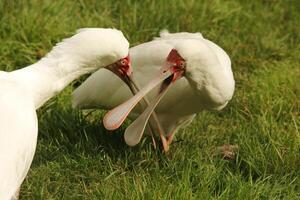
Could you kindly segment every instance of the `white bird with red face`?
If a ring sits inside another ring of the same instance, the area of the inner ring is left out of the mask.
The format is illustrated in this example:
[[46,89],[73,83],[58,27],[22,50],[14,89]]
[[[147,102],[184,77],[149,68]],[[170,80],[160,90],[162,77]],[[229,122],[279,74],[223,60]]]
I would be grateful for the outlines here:
[[[130,55],[135,79],[142,88],[133,98],[130,92],[120,81],[113,77],[107,72],[100,70],[95,73],[91,76],[78,88],[73,92],[73,106],[80,108],[97,108],[114,109],[107,113],[104,119],[104,124],[106,128],[112,130],[118,128],[123,122],[128,115],[135,120],[126,130],[124,135],[126,143],[131,146],[138,144],[141,138],[150,115],[155,108],[158,118],[163,130],[158,130],[163,143],[164,150],[167,151],[175,133],[183,126],[191,122],[196,114],[204,110],[220,110],[224,108],[233,95],[235,84],[231,67],[231,62],[226,52],[214,43],[202,37],[201,33],[179,33],[171,34],[165,31],[161,33],[160,37],[152,41],[137,46],[130,49]],[[143,110],[135,106],[145,94],[147,99],[151,102],[147,109]],[[109,90],[103,87],[104,81],[111,86]]]
[[84,74],[95,71],[100,68],[106,68],[112,71],[123,80],[131,87],[130,77],[131,75],[131,70],[128,57],[129,43],[120,31],[113,29],[87,28],[79,30],[77,34],[56,45],[53,49],[47,56],[36,63],[22,69],[11,72],[0,72],[0,173],[0,199],[5,200],[12,199],[23,181],[30,167],[34,154],[36,146],[38,130],[38,124],[36,110],[48,100],[59,92],[73,80]]

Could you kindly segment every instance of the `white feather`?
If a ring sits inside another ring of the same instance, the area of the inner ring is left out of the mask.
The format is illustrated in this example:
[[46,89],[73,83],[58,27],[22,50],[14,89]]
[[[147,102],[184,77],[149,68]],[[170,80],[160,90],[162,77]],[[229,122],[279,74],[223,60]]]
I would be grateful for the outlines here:
[[129,43],[120,31],[113,29],[105,29],[94,28],[90,29],[83,29],[73,36],[56,45],[50,53],[44,58],[38,62],[22,69],[7,73],[0,71],[0,170],[0,200],[10,200],[25,178],[31,164],[35,151],[38,131],[37,122],[36,109],[43,105],[49,99],[59,92],[72,81],[81,75],[94,71],[109,64],[111,64],[128,55]]
[[[181,127],[191,122],[195,115],[204,109],[222,109],[232,97],[234,89],[234,81],[229,57],[221,48],[212,42],[203,38],[200,33],[177,33],[171,34],[164,30],[160,36],[152,41],[137,46],[130,49],[130,55],[135,79],[141,87],[145,86],[158,72],[160,68],[164,66],[168,54],[173,48],[178,49],[179,52],[188,63],[186,77],[179,80],[170,88],[165,96],[156,108],[156,112],[164,129],[168,133],[172,131],[176,131]],[[111,109],[129,99],[132,95],[129,90],[119,79],[115,77],[108,71],[100,70],[93,74],[78,88],[73,92],[73,106],[82,109],[89,109],[98,108]],[[146,96],[151,102],[158,93],[158,87],[151,92]],[[129,117],[135,119],[140,113],[139,108],[135,108]],[[110,88],[103,86],[104,81]]]

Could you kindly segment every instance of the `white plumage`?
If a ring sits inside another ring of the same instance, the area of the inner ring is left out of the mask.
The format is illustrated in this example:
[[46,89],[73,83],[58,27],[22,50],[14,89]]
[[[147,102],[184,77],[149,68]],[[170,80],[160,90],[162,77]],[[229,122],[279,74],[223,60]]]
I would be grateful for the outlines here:
[[[174,133],[181,127],[192,121],[196,114],[205,109],[214,110],[219,110],[226,106],[227,102],[231,99],[234,91],[234,80],[232,72],[230,59],[224,50],[212,42],[206,39],[199,33],[179,33],[171,34],[164,30],[160,36],[152,41],[137,46],[130,49],[130,55],[134,72],[133,75],[140,87],[144,87],[159,71],[166,63],[167,58],[172,49],[176,49],[186,62],[186,69],[184,77],[175,82],[170,88],[158,105],[155,110],[166,134]],[[129,89],[118,79],[113,76],[110,72],[103,70],[99,70],[92,75],[78,88],[73,92],[73,106],[78,108],[85,109],[100,108],[111,109],[132,97]],[[156,87],[146,96],[150,101],[154,100],[158,93],[160,87]],[[128,115],[134,119],[142,112],[138,106]],[[109,88],[104,88],[103,82],[110,86]]]
[[89,72],[92,72],[102,67],[106,67],[124,58],[128,55],[129,43],[120,31],[113,29],[88,28],[79,30],[77,34],[56,45],[53,49],[47,56],[36,63],[25,68],[11,72],[0,72],[0,171],[0,200],[10,200],[20,186],[26,175],[30,167],[34,154],[36,146],[38,129],[36,110],[41,106],[50,98],[55,95],[71,82],[78,77]]

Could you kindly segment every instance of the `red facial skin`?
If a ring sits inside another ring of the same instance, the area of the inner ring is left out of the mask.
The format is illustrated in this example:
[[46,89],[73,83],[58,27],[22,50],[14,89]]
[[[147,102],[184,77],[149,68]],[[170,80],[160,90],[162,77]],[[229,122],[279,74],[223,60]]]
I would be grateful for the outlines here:
[[126,57],[121,59],[116,63],[118,64],[117,69],[119,73],[125,76],[128,75],[126,76],[131,76],[132,72],[132,70],[130,64],[130,60],[129,56]]
[[129,56],[126,57],[121,59],[110,65],[106,67],[105,68],[111,71],[121,78],[123,81],[124,79],[124,77],[128,77],[131,76],[132,72],[132,69],[130,65],[130,61]]
[[185,61],[175,49],[172,49],[167,58],[167,66],[164,68],[162,73],[164,73],[169,70],[172,72],[172,75],[163,81],[162,86],[161,84],[160,92],[161,92],[172,83],[184,76],[186,67],[186,65]]
[[130,65],[130,60],[129,55],[124,58],[121,59],[110,65],[105,67],[107,69],[111,71],[115,74],[128,85],[128,87],[132,90],[131,78],[130,78],[132,74],[132,69]]
[[167,63],[169,64],[170,70],[174,73],[173,77],[172,82],[174,82],[179,79],[183,76],[184,76],[186,65],[185,61],[177,51],[178,50],[172,49],[167,58]]

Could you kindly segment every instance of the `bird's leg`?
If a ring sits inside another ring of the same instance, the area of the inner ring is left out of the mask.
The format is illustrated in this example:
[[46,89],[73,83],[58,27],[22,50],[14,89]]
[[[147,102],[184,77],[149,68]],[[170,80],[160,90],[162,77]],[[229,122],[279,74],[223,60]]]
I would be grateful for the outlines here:
[[[132,94],[134,95],[140,90],[138,86],[135,82],[131,76],[131,84],[133,85],[128,85],[130,90],[131,90]],[[151,126],[154,126],[151,124],[150,123],[148,127],[152,140],[152,144],[153,142],[154,149],[156,149],[156,142],[154,137],[154,133],[153,135],[155,129]],[[146,109],[147,106],[149,106],[149,102],[146,98],[145,96],[143,99],[143,101],[144,103],[139,102],[139,106],[140,104],[143,109]]]
[[149,123],[148,126],[147,126],[151,136],[152,142],[154,149],[158,148],[157,147],[155,138],[153,132],[154,134],[155,130],[153,128]]
[[166,154],[167,153],[169,149],[169,145],[167,141],[167,140],[163,134],[162,135],[160,131],[160,137],[162,142],[163,150]]
[[[165,133],[160,123],[156,113],[153,111],[150,118],[149,123],[150,129],[153,130],[153,132],[150,131],[153,143],[154,146],[156,147],[155,139],[153,134],[154,130],[155,130],[154,127],[156,127],[158,132],[159,132],[160,139],[161,139],[164,152],[167,152],[169,150],[169,146],[166,138],[165,137]],[[149,107],[150,103],[146,97],[144,97],[144,101]]]
[[[154,135],[155,131],[155,130],[154,126],[155,127],[154,123],[156,123],[152,121],[154,121],[152,117],[151,118],[152,119],[151,121],[148,125],[149,129],[148,128],[151,137],[154,149],[156,149],[156,143]],[[144,101],[144,104],[140,103],[139,104],[143,107],[141,108],[146,108],[146,106],[149,106],[150,103],[149,102],[146,98],[145,96],[143,103]],[[159,125],[160,125],[157,118],[156,113],[152,113],[152,116],[156,115],[155,116],[156,118]],[[144,105],[145,103],[146,105]]]
[[[143,134],[148,122],[152,115],[155,108],[166,93],[171,83],[179,77],[178,73],[172,72],[175,70],[171,69],[164,70],[154,79],[146,86],[141,90],[139,90],[138,86],[134,86],[134,83],[129,85],[131,90],[135,95],[127,101],[121,104],[106,114],[103,121],[105,127],[109,130],[113,130],[119,127],[124,121],[130,112],[134,107],[138,103],[143,99],[149,106],[137,117],[137,119],[126,128],[124,135],[125,142],[130,146],[134,146],[138,144],[142,138]],[[142,98],[152,89],[160,83],[162,82],[160,90],[155,100],[150,103],[147,102],[147,99]],[[159,130],[159,133],[162,140],[163,147],[166,153],[168,150],[168,146],[163,129],[161,127],[157,117],[156,118],[154,113],[154,120],[155,124]],[[128,77],[133,83],[132,77]]]
[[158,148],[157,147],[156,142],[154,135],[154,131],[152,126],[151,125],[150,123],[149,125],[149,130],[151,137],[154,149]]
[[192,115],[182,118],[175,123],[176,124],[174,128],[173,127],[167,136],[167,140],[169,146],[172,142],[174,138],[175,133],[181,128],[185,126],[186,126],[192,122],[196,115],[194,115],[196,114]]
[[[160,123],[156,113],[153,111],[150,118],[149,123],[150,129],[151,131],[150,132],[152,139],[153,145],[156,147],[155,139],[153,133],[154,131],[155,133],[155,128],[153,127],[156,127],[160,135],[160,139],[161,138],[164,151],[167,152],[169,148],[167,142],[166,143],[165,133]],[[140,90],[138,85],[132,79],[132,83],[134,87],[130,88],[133,94],[137,94],[135,93]],[[151,105],[150,104],[149,100],[145,97],[144,96],[143,101],[146,105],[147,106]],[[143,104],[142,107],[144,108]]]
[[156,126],[161,140],[162,141],[162,145],[164,152],[167,152],[169,150],[169,146],[165,137],[165,133],[160,123],[159,122],[158,118],[155,112],[153,112],[151,117],[149,121],[150,125],[156,124],[153,126]]
[[167,142],[169,146],[172,142],[175,134],[175,131],[170,132],[167,136]]
[[[165,132],[162,127],[157,116],[156,112],[154,111],[153,111],[150,117],[149,121],[149,125],[153,131],[155,130],[154,127],[156,127],[160,137],[162,144],[163,150],[164,152],[168,152],[169,148],[169,144],[168,141],[165,136]],[[132,81],[133,85],[135,89],[135,90],[139,91],[140,90],[135,81]],[[148,107],[150,104],[149,100],[145,97],[144,96],[143,100],[146,104]],[[155,141],[154,137],[152,132],[152,140]],[[132,92],[134,90],[133,88]]]
[[153,112],[151,117],[149,121],[150,124],[156,123],[157,130],[159,133],[160,138],[162,143],[163,151],[166,152],[169,150],[169,146],[165,137],[165,134],[163,129],[160,124],[157,116],[155,112]]
[[177,131],[179,127],[176,127],[172,129],[171,130],[167,136],[167,142],[169,146],[172,142],[174,138],[174,136]]

